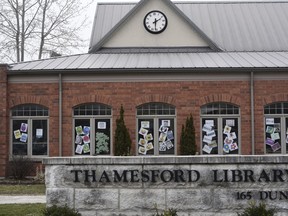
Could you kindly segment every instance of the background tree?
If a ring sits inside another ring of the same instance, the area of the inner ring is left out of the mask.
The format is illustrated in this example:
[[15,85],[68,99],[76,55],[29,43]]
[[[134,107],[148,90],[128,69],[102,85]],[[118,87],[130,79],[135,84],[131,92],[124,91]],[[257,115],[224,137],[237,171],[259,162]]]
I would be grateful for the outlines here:
[[191,113],[189,117],[187,117],[185,127],[182,124],[182,128],[180,140],[180,154],[183,155],[195,155],[196,151],[195,132],[195,130],[193,118]]
[[59,53],[69,54],[72,49],[76,49],[84,45],[84,41],[81,37],[80,32],[85,26],[85,17],[79,22],[81,12],[91,4],[93,0],[91,0],[84,4],[82,0],[0,0],[0,58],[2,62],[16,62],[23,61],[26,59],[41,59],[44,52],[48,52],[53,51]]
[[131,140],[129,132],[125,124],[124,117],[124,109],[122,105],[121,104],[120,113],[120,117],[116,119],[116,128],[114,141],[115,151],[115,155],[118,156],[125,156],[130,155],[131,144]]

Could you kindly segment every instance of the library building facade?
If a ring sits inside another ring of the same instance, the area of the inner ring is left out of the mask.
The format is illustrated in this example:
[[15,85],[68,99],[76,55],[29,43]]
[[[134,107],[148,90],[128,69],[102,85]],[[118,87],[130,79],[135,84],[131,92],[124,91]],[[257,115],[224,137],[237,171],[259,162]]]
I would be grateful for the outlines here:
[[143,1],[137,3],[99,3],[97,7],[88,53],[6,65],[2,64],[0,69],[1,75],[1,125],[0,176],[6,176],[8,160],[11,155],[24,155],[36,161],[45,157],[114,155],[114,137],[117,117],[122,104],[124,110],[125,121],[132,141],[131,156],[146,156],[179,155],[179,145],[182,126],[191,113],[194,120],[197,153],[204,156],[217,155],[286,155],[288,150],[288,34],[286,10],[288,6],[287,2],[173,2],[165,0]]
[[288,20],[288,2],[174,2],[167,0],[143,0],[137,3],[98,3],[92,31],[89,50],[87,53],[19,63],[0,65],[0,119],[1,130],[0,135],[0,177],[7,176],[9,160],[14,155],[24,155],[36,162],[48,157],[86,157],[113,156],[116,123],[121,105],[124,110],[125,123],[132,141],[130,155],[136,157],[163,156],[170,157],[179,155],[181,129],[190,113],[193,117],[195,130],[196,150],[199,157],[263,155],[283,157],[288,154]]

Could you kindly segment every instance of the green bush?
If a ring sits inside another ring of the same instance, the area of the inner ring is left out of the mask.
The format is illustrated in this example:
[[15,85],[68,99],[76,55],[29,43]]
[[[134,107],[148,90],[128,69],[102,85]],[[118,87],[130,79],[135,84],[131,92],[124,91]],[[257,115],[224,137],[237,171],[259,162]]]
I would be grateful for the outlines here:
[[165,211],[163,213],[159,213],[157,206],[157,204],[155,204],[155,208],[156,214],[152,216],[177,216],[177,210],[171,208],[167,210],[163,210]]
[[196,150],[195,131],[192,114],[191,113],[189,117],[187,117],[185,127],[182,124],[182,128],[180,140],[180,154],[183,155],[195,155],[196,151]]
[[129,132],[125,124],[124,117],[124,109],[122,105],[121,104],[120,113],[120,117],[116,119],[116,126],[114,142],[115,150],[115,155],[118,156],[128,156],[130,155],[131,143],[132,143]]
[[81,214],[77,211],[66,206],[64,207],[59,207],[55,205],[54,205],[50,207],[47,207],[47,208],[42,211],[44,212],[42,212],[44,216],[81,216]]
[[18,180],[22,180],[24,179],[31,174],[34,168],[33,163],[33,162],[31,159],[24,155],[12,155],[10,156],[9,169],[9,175],[11,175],[14,179]]
[[242,213],[237,213],[238,216],[274,216],[276,213],[276,209],[267,209],[267,207],[265,203],[259,203],[259,205],[255,204],[257,203],[253,201],[254,202],[250,202],[248,207],[244,209],[244,212]]

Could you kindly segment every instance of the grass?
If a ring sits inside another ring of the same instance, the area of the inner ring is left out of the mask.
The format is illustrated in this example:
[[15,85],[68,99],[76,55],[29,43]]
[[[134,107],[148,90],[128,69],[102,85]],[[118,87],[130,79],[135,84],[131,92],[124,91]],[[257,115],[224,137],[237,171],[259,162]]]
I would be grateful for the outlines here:
[[[40,212],[46,207],[46,204],[1,204],[0,207],[0,216],[42,216],[44,215]],[[0,195],[45,195],[45,184],[0,184]]]
[[4,204],[0,205],[0,216],[42,216],[43,214],[41,212],[45,207],[46,204]]
[[45,184],[38,184],[24,185],[18,184],[20,185],[0,184],[0,195],[45,195]]

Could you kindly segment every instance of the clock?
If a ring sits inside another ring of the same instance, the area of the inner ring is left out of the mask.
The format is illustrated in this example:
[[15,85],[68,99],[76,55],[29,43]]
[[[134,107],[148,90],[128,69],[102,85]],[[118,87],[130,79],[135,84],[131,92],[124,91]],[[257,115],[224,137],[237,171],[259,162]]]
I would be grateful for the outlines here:
[[166,28],[168,24],[168,22],[167,18],[163,12],[155,10],[153,10],[146,14],[145,18],[144,19],[144,26],[147,31],[153,34],[158,34],[164,31]]

